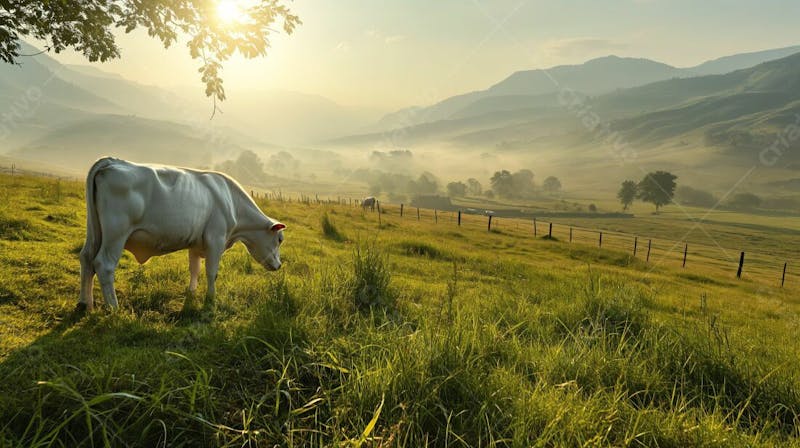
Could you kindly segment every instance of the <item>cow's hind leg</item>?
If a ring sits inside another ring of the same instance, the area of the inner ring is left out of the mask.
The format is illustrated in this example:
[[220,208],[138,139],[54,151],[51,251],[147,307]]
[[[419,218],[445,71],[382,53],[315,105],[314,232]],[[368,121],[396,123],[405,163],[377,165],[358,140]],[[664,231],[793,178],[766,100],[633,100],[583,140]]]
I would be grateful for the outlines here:
[[121,236],[107,237],[104,233],[102,244],[98,253],[93,262],[93,266],[100,282],[105,303],[113,309],[118,309],[118,303],[114,287],[115,272],[125,244],[127,236]]
[[93,288],[95,272],[93,263],[94,259],[94,255],[91,246],[85,245],[80,254],[81,274],[80,295],[78,305],[79,308],[84,307],[88,311],[92,311],[94,303],[93,296]]

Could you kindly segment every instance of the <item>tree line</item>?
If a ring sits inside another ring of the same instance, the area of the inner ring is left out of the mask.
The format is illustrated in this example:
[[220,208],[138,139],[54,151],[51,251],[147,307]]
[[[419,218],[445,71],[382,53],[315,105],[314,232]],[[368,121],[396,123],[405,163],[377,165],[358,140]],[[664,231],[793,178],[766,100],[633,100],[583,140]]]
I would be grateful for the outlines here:
[[[522,199],[534,197],[540,192],[534,182],[534,173],[528,169],[522,169],[513,173],[505,169],[495,172],[489,180],[491,188],[484,191],[479,181],[472,177],[465,182],[457,181],[447,184],[447,192],[450,197],[479,196],[483,195],[489,198],[500,197],[508,199]],[[547,193],[556,193],[562,189],[561,181],[556,176],[549,176],[543,181],[541,189]]]
[[645,175],[638,183],[632,180],[627,180],[623,181],[617,195],[617,197],[623,206],[623,210],[628,210],[636,198],[644,202],[653,204],[658,212],[660,208],[672,202],[675,193],[677,176],[671,173],[664,171],[655,171]]

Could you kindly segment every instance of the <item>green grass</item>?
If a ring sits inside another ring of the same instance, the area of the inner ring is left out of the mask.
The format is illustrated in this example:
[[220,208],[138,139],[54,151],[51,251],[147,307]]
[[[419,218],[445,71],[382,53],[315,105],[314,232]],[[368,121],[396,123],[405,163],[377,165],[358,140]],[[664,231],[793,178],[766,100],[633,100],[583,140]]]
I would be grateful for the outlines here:
[[[56,198],[50,179],[0,177],[0,224],[22,220],[24,233],[2,233],[0,242],[0,446],[638,446],[797,446],[800,396],[797,289],[780,289],[749,280],[718,279],[711,271],[647,264],[625,252],[532,237],[527,228],[517,231],[509,220],[497,219],[497,234],[467,219],[460,229],[443,214],[438,225],[385,213],[379,230],[377,216],[352,208],[268,202],[265,212],[287,224],[283,270],[271,274],[251,262],[244,248],[237,244],[222,259],[216,309],[185,310],[188,265],[184,252],[158,258],[141,267],[125,254],[117,274],[120,311],[101,309],[83,317],[72,313],[79,292],[77,251],[82,243],[84,211],[81,184],[61,181]],[[347,238],[332,238],[325,219],[335,230],[346,228]]]
[[332,219],[327,212],[322,215],[320,222],[323,235],[327,238],[339,242],[344,241],[347,239],[341,231],[337,227],[334,223]]

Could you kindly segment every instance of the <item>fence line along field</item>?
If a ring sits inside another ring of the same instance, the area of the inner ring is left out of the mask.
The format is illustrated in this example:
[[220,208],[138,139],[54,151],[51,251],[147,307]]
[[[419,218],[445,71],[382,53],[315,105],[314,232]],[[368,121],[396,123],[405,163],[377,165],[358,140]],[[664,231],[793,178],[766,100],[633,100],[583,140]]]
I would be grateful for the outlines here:
[[[800,290],[800,273],[790,261],[796,254],[796,242],[777,248],[771,246],[772,254],[748,251],[745,258],[740,257],[743,250],[724,247],[720,244],[733,242],[726,236],[715,238],[706,230],[701,231],[709,237],[711,243],[681,240],[633,234],[625,232],[566,224],[534,218],[530,219],[510,218],[453,211],[407,207],[403,204],[381,204],[369,211],[378,212],[376,222],[393,216],[401,218],[397,223],[402,224],[409,220],[437,224],[441,222],[472,229],[482,229],[501,234],[512,234],[522,237],[544,238],[548,240],[583,244],[630,253],[632,258],[639,258],[648,263],[659,265],[665,264],[689,269],[689,275],[696,275],[700,272],[713,278],[708,281],[723,281],[743,275],[766,286],[790,287]],[[305,204],[335,204],[359,208],[359,201],[355,199],[309,197],[302,194],[298,201]],[[282,194],[263,194],[278,201],[292,201],[291,197]],[[691,234],[691,230],[681,234],[685,238]],[[258,197],[257,193],[251,191],[251,195]],[[741,271],[738,265],[743,260]],[[693,227],[701,228],[702,223]]]
[[85,231],[83,183],[39,177],[0,175],[0,392],[0,446],[682,446],[797,446],[800,400],[797,278],[792,275],[781,289],[769,258],[748,252],[742,280],[735,279],[736,264],[689,240],[687,268],[681,268],[684,246],[653,238],[650,263],[645,261],[646,240],[640,235],[635,259],[630,236],[604,230],[602,249],[597,234],[573,226],[573,244],[569,243],[568,225],[554,223],[552,240],[544,238],[551,226],[539,221],[535,239],[531,222],[494,217],[490,232],[487,217],[463,214],[460,227],[455,213],[413,209],[382,205],[383,214],[372,213],[340,199],[331,204],[258,198],[264,211],[287,225],[281,272],[265,272],[239,244],[225,254],[217,283],[217,302],[203,306],[187,297],[188,256],[177,252],[140,266],[126,253],[116,274],[120,311],[101,309],[86,315],[72,313],[79,293],[79,255]]

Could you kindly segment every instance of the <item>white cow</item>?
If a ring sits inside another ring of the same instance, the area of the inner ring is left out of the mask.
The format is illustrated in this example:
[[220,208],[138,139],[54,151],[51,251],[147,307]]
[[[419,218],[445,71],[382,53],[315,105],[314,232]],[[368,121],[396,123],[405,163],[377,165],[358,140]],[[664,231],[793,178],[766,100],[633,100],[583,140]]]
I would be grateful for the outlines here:
[[376,201],[377,201],[375,197],[366,197],[362,202],[361,207],[362,205],[362,209],[366,209],[368,208],[373,211],[374,211],[376,205]]
[[80,254],[81,270],[81,288],[78,306],[91,310],[94,304],[92,291],[94,274],[99,278],[105,303],[116,310],[118,304],[114,288],[115,271],[123,249],[130,251],[141,265],[152,257],[188,248],[190,278],[189,291],[196,292],[201,258],[205,258],[205,267],[208,287],[207,298],[214,298],[215,282],[222,253],[238,241],[242,241],[252,257],[268,270],[278,270],[281,266],[279,248],[284,239],[283,232],[285,225],[266,216],[236,181],[221,173],[163,166],[141,165],[114,158],[102,158],[93,165],[88,174],[86,184],[87,231],[85,244]]

